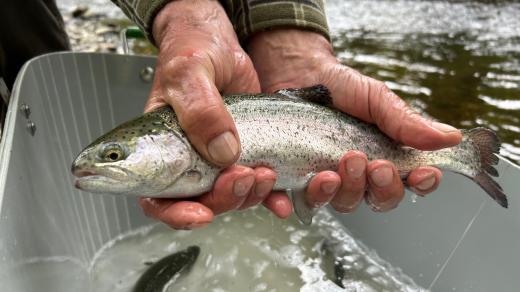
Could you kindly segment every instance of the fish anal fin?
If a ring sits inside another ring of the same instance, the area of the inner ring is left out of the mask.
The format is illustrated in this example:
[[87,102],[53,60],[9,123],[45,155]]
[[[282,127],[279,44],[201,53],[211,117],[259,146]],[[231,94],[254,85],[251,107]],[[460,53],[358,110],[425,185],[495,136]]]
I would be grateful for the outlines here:
[[323,105],[328,106],[332,106],[332,98],[328,89],[328,88],[321,84],[313,86],[304,88],[288,88],[279,90],[274,93],[279,94],[291,98],[296,98]]
[[311,207],[306,203],[305,198],[305,189],[297,190],[293,190],[289,189],[285,191],[291,198],[293,204],[293,208],[297,216],[302,223],[306,225],[310,225],[314,216],[316,213],[316,209]]
[[488,195],[494,199],[498,204],[505,208],[508,208],[508,200],[502,189],[500,185],[493,180],[487,173],[482,172],[476,175],[474,179],[477,184],[488,193]]

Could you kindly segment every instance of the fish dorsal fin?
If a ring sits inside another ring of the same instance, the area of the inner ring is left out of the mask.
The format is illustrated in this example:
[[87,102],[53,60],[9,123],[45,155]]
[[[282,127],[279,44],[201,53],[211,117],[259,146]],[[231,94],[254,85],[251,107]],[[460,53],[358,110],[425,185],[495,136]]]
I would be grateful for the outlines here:
[[295,98],[300,99],[311,102],[327,106],[332,106],[332,99],[329,91],[326,86],[320,84],[314,86],[303,88],[292,88],[282,89],[275,92],[275,94],[279,94],[291,98]]

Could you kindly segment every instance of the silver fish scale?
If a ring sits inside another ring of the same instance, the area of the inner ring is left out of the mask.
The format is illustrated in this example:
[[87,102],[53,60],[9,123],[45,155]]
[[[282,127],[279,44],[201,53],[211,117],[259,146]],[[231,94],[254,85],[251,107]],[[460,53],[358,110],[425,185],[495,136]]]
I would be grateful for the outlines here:
[[417,165],[445,164],[438,159],[439,154],[427,153],[408,148],[404,148],[392,141],[373,126],[359,121],[329,108],[299,100],[281,97],[275,102],[270,98],[261,99],[257,97],[252,99],[244,98],[228,103],[228,107],[235,121],[240,137],[242,148],[242,154],[238,163],[248,166],[256,166],[263,165],[274,169],[278,175],[275,189],[286,189],[303,188],[312,174],[325,170],[336,170],[340,157],[350,150],[358,150],[366,153],[369,159],[385,159],[393,161],[402,173],[406,174]]

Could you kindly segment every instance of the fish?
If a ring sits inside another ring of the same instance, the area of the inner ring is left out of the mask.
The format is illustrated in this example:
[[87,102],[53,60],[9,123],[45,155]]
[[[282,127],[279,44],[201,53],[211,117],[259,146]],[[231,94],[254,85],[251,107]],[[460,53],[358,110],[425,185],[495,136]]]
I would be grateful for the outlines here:
[[345,264],[343,263],[341,255],[346,254],[345,252],[340,254],[337,250],[339,245],[333,241],[325,238],[321,245],[320,251],[321,255],[321,267],[325,272],[326,277],[335,284],[339,287],[345,289],[345,285],[344,280],[350,278],[349,271],[345,268]]
[[[431,166],[461,174],[471,179],[502,207],[508,208],[507,198],[499,184],[492,178],[500,175],[494,167],[499,161],[500,142],[494,131],[481,127],[462,131],[462,141],[458,146],[432,151],[422,151],[398,143],[383,133],[376,126],[334,109],[328,89],[321,84],[312,87],[280,90],[273,93],[225,95],[222,99],[233,118],[239,134],[242,151],[237,163],[249,167],[266,166],[276,171],[277,177],[274,190],[285,191],[290,195],[295,212],[302,223],[310,224],[316,211],[305,202],[304,193],[307,184],[314,175],[325,170],[337,170],[339,160],[349,149],[365,152],[369,160],[386,159],[395,164],[403,181],[413,169],[422,166]],[[190,143],[172,108],[162,107],[124,123],[98,138],[84,149],[73,162],[71,169],[76,178],[75,187],[93,193],[106,193],[157,198],[184,198],[197,196],[211,190],[216,178],[223,169],[205,160]]]
[[166,288],[180,276],[188,272],[196,261],[200,253],[200,247],[196,246],[190,246],[184,250],[176,252],[161,259],[157,262],[151,265],[141,276],[137,281],[132,291],[135,292],[160,292],[165,291]]

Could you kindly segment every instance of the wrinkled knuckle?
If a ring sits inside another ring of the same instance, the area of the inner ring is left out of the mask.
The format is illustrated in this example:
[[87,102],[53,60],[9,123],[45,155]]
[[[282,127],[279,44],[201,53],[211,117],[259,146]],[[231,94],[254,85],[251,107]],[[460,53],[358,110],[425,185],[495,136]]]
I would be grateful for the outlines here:
[[394,108],[397,107],[406,106],[406,102],[403,100],[396,94],[391,90],[385,82],[377,80],[375,86],[375,90],[371,91],[377,94],[378,94],[380,98],[389,102]]
[[208,100],[203,100],[199,99],[192,102],[185,111],[185,114],[182,119],[182,128],[186,131],[191,134],[199,134],[209,127],[208,126],[214,125],[222,122],[222,115],[221,108],[215,103],[208,102]]
[[167,74],[169,76],[179,75],[180,72],[189,72],[190,69],[197,65],[201,63],[201,59],[200,54],[193,53],[189,56],[175,56],[169,59],[166,63],[162,65],[161,69],[164,71],[163,74]]
[[381,97],[387,97],[387,96],[391,91],[389,87],[382,81],[370,78],[370,84],[372,88],[371,92],[374,94],[378,95]]
[[242,64],[251,63],[251,62],[247,54],[241,49],[237,50],[234,50],[233,53],[233,57],[236,65],[237,64]]

